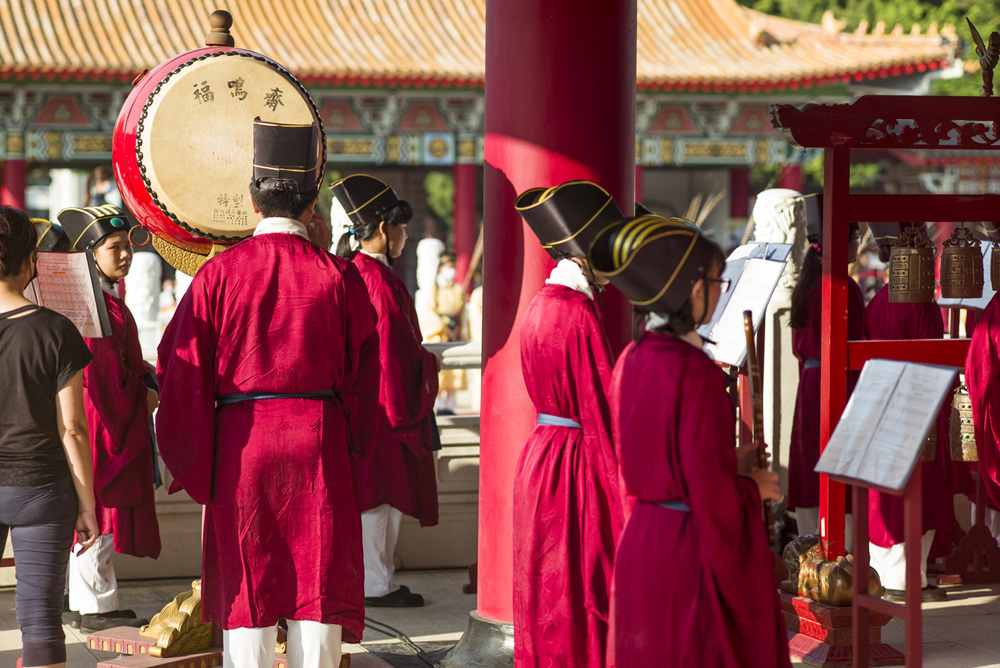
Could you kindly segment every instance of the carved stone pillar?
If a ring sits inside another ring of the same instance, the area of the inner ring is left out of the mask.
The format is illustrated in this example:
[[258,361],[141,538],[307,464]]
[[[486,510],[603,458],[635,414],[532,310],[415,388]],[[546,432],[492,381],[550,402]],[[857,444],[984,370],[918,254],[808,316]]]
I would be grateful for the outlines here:
[[[759,194],[753,209],[754,241],[792,244],[793,248],[785,269],[766,311],[764,323],[764,353],[762,362],[765,441],[771,445],[774,470],[779,473],[782,490],[787,490],[787,477],[789,458],[789,446],[799,378],[799,364],[792,351],[790,320],[791,296],[798,279],[805,250],[806,234],[806,215],[804,202],[799,192],[787,189],[770,189]],[[783,519],[782,507],[776,514],[776,522]]]

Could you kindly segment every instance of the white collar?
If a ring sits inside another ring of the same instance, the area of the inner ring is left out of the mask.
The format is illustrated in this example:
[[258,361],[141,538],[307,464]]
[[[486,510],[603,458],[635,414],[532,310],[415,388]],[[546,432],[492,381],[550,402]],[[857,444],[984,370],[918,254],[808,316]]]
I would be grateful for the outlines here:
[[544,282],[547,284],[560,285],[580,292],[586,295],[593,300],[593,291],[582,269],[577,263],[570,259],[562,259],[557,264],[550,274],[549,278]]
[[286,234],[296,234],[304,239],[309,240],[305,225],[301,222],[295,219],[280,217],[268,217],[259,221],[254,231],[253,236],[257,236],[263,234],[277,233]]
[[374,259],[382,264],[387,267],[389,267],[389,264],[387,255],[379,253],[373,253],[361,248],[359,252],[364,254]]

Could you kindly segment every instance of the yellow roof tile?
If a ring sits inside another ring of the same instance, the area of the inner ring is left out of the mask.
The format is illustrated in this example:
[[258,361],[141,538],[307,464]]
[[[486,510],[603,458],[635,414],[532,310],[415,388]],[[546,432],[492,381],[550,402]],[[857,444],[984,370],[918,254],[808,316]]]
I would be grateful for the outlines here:
[[[843,33],[832,18],[820,26],[767,16],[738,6],[734,0],[638,0],[637,47],[637,83],[640,91],[673,90],[750,90],[806,86],[838,80],[872,78],[937,68],[951,58],[953,47],[934,30],[929,35],[889,29],[868,34]],[[233,34],[237,46],[262,53],[278,61],[306,83],[342,85],[483,86],[485,64],[485,0],[230,0],[226,7],[234,16]],[[127,79],[181,52],[202,47],[215,0],[0,0],[0,76],[90,77]]]

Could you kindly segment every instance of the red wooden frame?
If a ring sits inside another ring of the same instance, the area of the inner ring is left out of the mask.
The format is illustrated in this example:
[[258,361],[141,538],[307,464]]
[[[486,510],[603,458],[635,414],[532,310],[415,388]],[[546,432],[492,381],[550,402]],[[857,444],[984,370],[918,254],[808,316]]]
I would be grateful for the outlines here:
[[[849,176],[852,150],[874,149],[963,150],[1000,150],[1000,140],[994,122],[1000,115],[1000,98],[863,96],[849,104],[791,106],[772,105],[772,123],[793,146],[824,149],[823,327],[821,351],[821,403],[829,408],[821,417],[820,448],[824,449],[845,407],[848,369],[860,369],[868,359],[883,358],[963,366],[969,340],[889,341],[847,341],[847,264],[849,222],[975,222],[995,220],[1000,195],[931,194],[927,195],[850,194]],[[919,575],[921,523],[921,476],[916,469],[905,489],[906,608],[863,594],[862,587],[868,579],[867,489],[853,486],[854,542],[854,666],[868,666],[867,616],[870,609],[903,618],[906,625],[906,666],[922,664],[921,591]],[[844,552],[844,484],[821,475],[820,530],[828,560]]]

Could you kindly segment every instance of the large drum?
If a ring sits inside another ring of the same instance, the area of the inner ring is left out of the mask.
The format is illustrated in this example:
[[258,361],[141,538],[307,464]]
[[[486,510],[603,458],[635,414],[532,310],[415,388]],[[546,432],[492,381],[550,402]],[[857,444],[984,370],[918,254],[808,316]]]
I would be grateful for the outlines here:
[[230,47],[211,46],[183,53],[163,63],[137,79],[116,121],[113,138],[113,163],[115,176],[126,206],[154,236],[153,244],[172,265],[191,275],[212,252],[251,235],[258,220],[249,200],[248,190],[253,170],[252,124],[255,116],[267,121],[295,124],[317,123],[323,132],[319,114],[307,91],[286,69],[259,53]]

